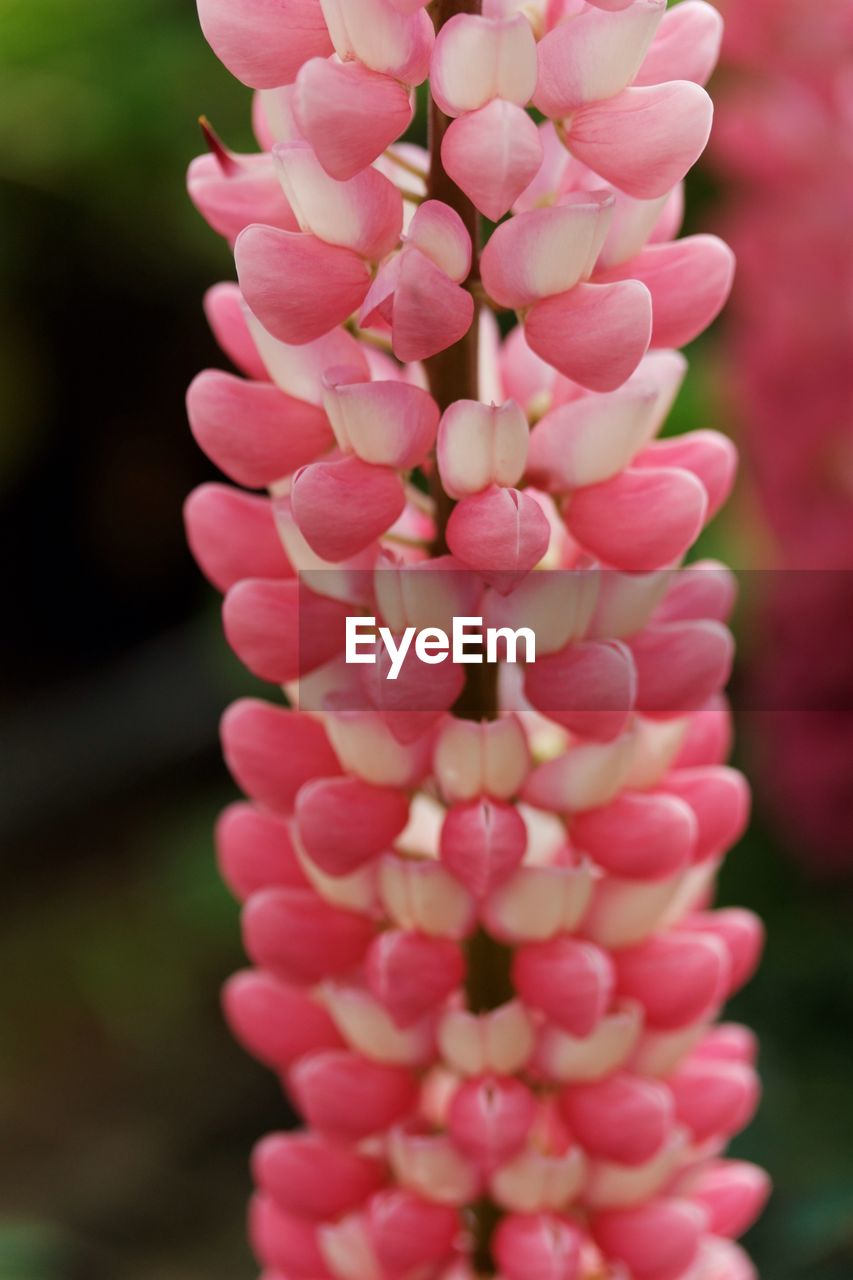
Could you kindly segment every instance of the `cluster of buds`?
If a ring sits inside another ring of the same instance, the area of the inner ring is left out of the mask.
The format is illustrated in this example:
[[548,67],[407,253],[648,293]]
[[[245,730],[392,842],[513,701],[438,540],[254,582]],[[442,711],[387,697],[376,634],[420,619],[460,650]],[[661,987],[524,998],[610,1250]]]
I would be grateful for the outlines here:
[[[735,1241],[762,1208],[768,1182],[757,1168],[724,1154],[758,1102],[754,1037],[715,1018],[757,964],[763,930],[750,912],[712,909],[715,872],[747,822],[747,785],[728,767],[731,576],[720,564],[679,565],[732,486],[733,447],[714,430],[656,439],[686,371],[678,352],[716,316],[731,286],[732,254],[713,236],[678,239],[682,179],[707,142],[712,106],[702,86],[719,52],[721,21],[699,0],[518,0],[198,0],[203,30],[225,65],[254,89],[259,156],[232,156],[209,130],[211,152],[190,167],[190,194],[210,224],[233,243],[239,281],[210,291],[206,313],[222,347],[244,376],[208,370],[189,389],[189,421],[202,449],[242,489],[206,484],[187,503],[188,538],[204,573],[223,593],[229,643],[253,673],[284,688],[288,703],[240,701],[223,718],[224,756],[247,801],[229,807],[218,825],[220,868],[243,907],[244,944],[254,967],[228,982],[224,1008],[237,1039],[279,1075],[309,1127],[264,1139],[255,1152],[250,1238],[266,1280],[465,1280],[481,1273],[511,1280],[748,1280],[754,1269]],[[391,637],[472,616],[536,632],[536,660],[481,669],[407,655],[393,679],[381,652],[366,666],[347,661],[346,626],[353,615],[374,617]],[[429,78],[430,149],[399,141],[413,118],[416,87]]]

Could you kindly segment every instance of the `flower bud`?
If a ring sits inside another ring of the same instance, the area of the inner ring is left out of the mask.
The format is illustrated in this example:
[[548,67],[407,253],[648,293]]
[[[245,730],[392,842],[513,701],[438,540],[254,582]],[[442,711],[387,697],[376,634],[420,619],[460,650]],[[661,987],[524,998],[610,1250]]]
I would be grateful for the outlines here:
[[495,1259],[501,1274],[510,1280],[572,1280],[578,1280],[581,1274],[582,1236],[577,1225],[561,1218],[541,1214],[533,1216],[509,1215],[502,1220],[495,1234],[493,1245]]
[[355,1209],[384,1184],[384,1170],[379,1161],[321,1137],[302,1133],[270,1134],[256,1146],[252,1156],[252,1170],[256,1183],[285,1211],[304,1218],[323,1220]]
[[407,1027],[441,1005],[464,979],[465,963],[459,946],[450,940],[407,931],[385,931],[377,936],[369,949],[366,960],[366,977],[371,991],[389,1012],[398,1026]]
[[448,1129],[457,1147],[487,1172],[492,1170],[518,1152],[525,1143],[536,1114],[536,1100],[530,1090],[518,1080],[508,1077],[488,1077],[463,1083],[453,1096],[448,1117]]
[[456,805],[448,811],[441,832],[440,858],[443,864],[476,897],[481,898],[506,879],[523,860],[527,846],[527,831],[523,820],[516,809],[510,805],[484,799]]
[[384,1131],[414,1110],[418,1093],[416,1081],[411,1072],[401,1067],[372,1062],[354,1053],[341,1051],[311,1054],[297,1062],[290,1073],[290,1082],[297,1102],[313,1129],[334,1140],[353,1142]]
[[437,736],[433,763],[436,777],[444,797],[448,802],[469,801],[485,795],[498,800],[509,800],[520,791],[530,769],[530,759],[525,733],[517,716],[506,716],[494,721],[479,723],[449,718],[444,722]]
[[513,979],[526,1005],[541,1011],[551,1020],[574,1036],[581,1037],[589,1035],[601,1021],[608,1008],[613,991],[614,979],[612,963],[608,955],[591,944],[567,937],[561,937],[548,942],[529,944],[518,949],[513,960]]
[[457,499],[477,494],[493,485],[512,487],[520,482],[525,470],[529,432],[526,418],[518,405],[510,399],[500,406],[483,404],[473,401],[460,400],[454,403],[442,417],[438,434],[438,464],[443,486],[448,494]]
[[628,1166],[644,1164],[659,1152],[671,1130],[674,1120],[673,1099],[667,1088],[659,1083],[623,1072],[598,1083],[572,1085],[560,1095],[560,1110],[575,1137],[588,1154],[609,1161]]
[[356,778],[337,777],[329,779],[316,779],[302,788],[296,798],[295,813],[299,839],[307,855],[330,875],[346,875],[389,848],[405,827],[408,819],[408,800],[404,793],[391,787],[374,787]]

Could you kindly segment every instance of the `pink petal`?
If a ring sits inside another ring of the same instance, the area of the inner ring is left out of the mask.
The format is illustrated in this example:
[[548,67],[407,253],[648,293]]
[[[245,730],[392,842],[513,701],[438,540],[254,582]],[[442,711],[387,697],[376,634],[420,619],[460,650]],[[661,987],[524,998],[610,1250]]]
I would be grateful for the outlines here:
[[698,1207],[684,1200],[660,1199],[635,1208],[600,1212],[593,1218],[592,1229],[594,1238],[608,1257],[623,1262],[637,1280],[680,1280],[695,1259],[705,1222],[704,1214]]
[[445,171],[481,213],[496,223],[509,210],[537,173],[542,161],[542,146],[536,125],[522,108],[498,98],[479,110],[466,114],[453,121],[442,139],[441,158]]
[[299,788],[315,776],[334,775],[338,770],[338,764],[321,724],[309,716],[248,697],[234,703],[222,719],[221,732],[224,752],[227,764],[236,782],[248,795],[276,812],[289,814]]
[[754,1165],[741,1160],[719,1160],[700,1173],[698,1184],[691,1188],[691,1196],[709,1215],[708,1230],[714,1235],[738,1239],[753,1224],[763,1210],[771,1190],[770,1180],[765,1171]]
[[348,875],[390,847],[406,826],[409,813],[409,804],[405,793],[393,788],[376,787],[353,777],[315,779],[302,788],[297,796],[295,810],[299,838],[306,853],[326,874],[333,876]]
[[650,243],[658,243],[675,239],[681,229],[683,223],[685,210],[685,198],[684,183],[681,182],[669,193],[658,221],[650,237]]
[[734,654],[734,643],[730,631],[722,624],[709,620],[652,624],[629,642],[637,672],[637,707],[644,712],[658,714],[673,714],[698,709],[723,688],[729,678]]
[[406,1276],[416,1269],[437,1265],[450,1255],[454,1241],[460,1229],[459,1214],[454,1208],[429,1202],[404,1189],[388,1189],[375,1197],[370,1205],[368,1217],[370,1238],[381,1266],[385,1269],[384,1275]]
[[447,540],[452,553],[463,563],[480,573],[486,581],[502,590],[508,590],[540,561],[547,551],[550,540],[550,526],[538,503],[525,492],[507,488],[492,487],[480,494],[463,499],[455,508],[448,523]]
[[562,492],[599,483],[612,477],[628,465],[654,432],[658,396],[651,385],[631,380],[620,389],[605,395],[584,396],[547,413],[531,432],[527,478],[552,491]]
[[266,155],[233,156],[233,168],[224,171],[219,159],[209,152],[191,161],[187,177],[188,192],[196,207],[212,228],[231,242],[250,223],[260,223],[291,231],[298,230],[297,221],[276,177],[271,158]]
[[710,1280],[757,1280],[757,1272],[751,1260],[744,1250],[730,1241],[707,1235],[701,1250],[701,1261]]
[[408,247],[401,256],[399,276],[393,303],[393,350],[398,359],[405,363],[426,359],[460,341],[469,330],[474,317],[474,302],[470,293],[452,281],[447,275],[419,250]]
[[634,80],[635,85],[652,85],[674,80],[688,80],[703,85],[707,83],[718,61],[723,35],[724,24],[720,12],[704,0],[686,0],[666,14],[642,66]]
[[662,793],[624,792],[608,806],[579,814],[572,825],[572,841],[575,848],[588,854],[600,867],[618,878],[632,880],[653,880],[670,877],[687,866],[691,860],[698,836],[698,823],[692,810],[686,802]]
[[711,101],[703,89],[689,81],[675,81],[659,86],[626,89],[614,98],[581,108],[572,118],[568,127],[568,145],[573,154],[608,181],[636,199],[654,199],[666,193],[682,179],[704,150],[710,131],[713,111]]
[[623,10],[627,8],[634,3],[634,0],[587,0],[588,3],[598,9],[610,12],[615,12]]
[[[656,234],[664,216],[670,197],[664,196],[654,200],[638,200],[619,192],[614,192],[615,200],[614,214],[608,235],[596,266],[596,279],[600,278],[601,272],[627,261],[636,256]],[[623,271],[622,276],[631,276],[631,271]]]
[[759,1097],[759,1084],[754,1068],[742,1063],[687,1060],[667,1081],[674,1097],[677,1118],[689,1131],[694,1142],[702,1143],[711,1139],[728,1140],[744,1129],[754,1115]]
[[408,651],[397,680],[387,679],[391,660],[384,648],[378,655],[377,664],[360,667],[362,687],[370,705],[379,710],[392,733],[401,743],[411,743],[429,731],[454,704],[464,688],[465,676],[461,665],[447,661],[439,665],[428,665],[420,660],[413,645]]
[[319,408],[286,395],[269,383],[250,382],[216,370],[206,370],[194,379],[187,393],[187,410],[191,428],[197,442],[212,461],[233,480],[250,488],[267,487],[318,457],[332,446],[333,438],[325,413]]
[[633,81],[665,12],[667,0],[637,0],[616,16],[588,9],[570,21],[559,24],[538,44],[538,79],[533,104],[545,115],[557,119],[569,115],[585,103],[597,103],[616,96]]
[[265,90],[259,90],[253,95],[252,110],[252,124],[255,137],[263,151],[271,151],[275,143],[295,140],[301,136],[293,111],[293,101],[294,87],[292,83]]
[[374,995],[389,1011],[397,1024],[403,1027],[410,1026],[439,1007],[463,981],[466,966],[462,952],[457,943],[445,938],[432,938],[418,932],[387,930],[377,936],[368,953],[366,964],[367,983]]
[[[647,571],[668,566],[680,558],[693,543],[704,524],[707,508],[707,494],[693,473],[679,469],[628,469],[607,481],[575,492],[566,513],[567,526],[574,537],[597,557],[612,567],[635,571]],[[657,513],[654,521],[649,519],[649,511]]]
[[372,71],[357,62],[342,63],[316,58],[303,67],[297,79],[294,103],[295,114],[302,133],[312,145],[321,164],[332,177],[341,180],[352,178],[369,165],[406,130],[412,118],[413,110],[409,90],[393,78]]
[[637,468],[677,468],[691,472],[700,481],[708,497],[706,521],[711,519],[727,501],[735,481],[738,458],[736,447],[729,438],[716,431],[702,430],[655,442],[634,459],[633,466]]
[[185,503],[184,515],[187,537],[191,550],[202,571],[215,587],[224,592],[235,583],[246,577],[280,579],[293,577],[293,570],[288,561],[277,532],[269,499],[243,493],[224,485],[206,484],[194,490]]
[[[552,407],[557,396],[558,384],[562,390],[570,388],[577,395],[583,394],[581,389],[561,376],[550,366],[531,350],[526,340],[523,325],[516,325],[503,342],[500,352],[500,375],[502,392],[518,402],[527,414],[532,417]],[[568,399],[575,398],[569,394]]]
[[478,898],[482,898],[507,879],[523,860],[527,846],[527,831],[523,820],[512,805],[483,799],[453,806],[447,813],[441,832],[440,857],[444,866]]
[[652,302],[648,290],[640,282],[628,280],[608,285],[582,284],[566,293],[535,303],[525,318],[525,332],[530,348],[567,377],[594,391],[614,391],[631,376],[648,348],[652,327]]
[[[553,122],[547,119],[539,125],[540,138],[543,148],[544,158],[540,171],[516,203],[515,212],[526,212],[555,203],[575,186],[591,185],[589,171],[574,161],[564,146]],[[584,174],[586,181],[574,182],[573,174]]]
[[414,1075],[408,1069],[371,1062],[353,1053],[331,1051],[303,1058],[291,1071],[290,1081],[296,1101],[308,1124],[322,1135],[349,1142],[356,1141],[376,1133],[382,1133],[413,1110],[417,1102],[418,1088]]
[[537,74],[535,41],[530,24],[522,14],[502,19],[459,13],[443,25],[437,37],[430,69],[430,90],[438,106],[446,115],[457,116],[479,109],[494,99],[502,99],[523,108],[534,94]]
[[235,245],[235,258],[241,289],[249,307],[264,327],[283,343],[301,345],[323,336],[358,309],[368,290],[370,279],[368,270],[361,258],[350,250],[326,244],[313,236],[252,225],[241,233]]
[[205,36],[216,54],[230,71],[245,84],[255,88],[272,88],[292,82],[306,59],[331,54],[332,46],[319,0],[242,0],[238,6],[230,0],[197,0],[201,26]]
[[459,400],[449,407],[441,419],[438,437],[437,459],[443,487],[450,496],[457,498],[473,495],[493,485],[514,486],[523,478],[526,463],[529,432],[526,416],[514,401],[488,406],[477,401]]
[[527,666],[525,674],[525,695],[536,709],[574,733],[599,741],[612,741],[624,730],[633,710],[636,694],[636,677],[630,652],[623,644],[616,642],[584,642],[570,644],[557,653],[537,657],[536,663]]
[[680,750],[673,763],[673,768],[680,771],[702,766],[715,766],[724,764],[732,750],[733,733],[731,711],[724,696],[718,694],[708,705],[690,716],[687,732]]
[[226,638],[240,659],[255,676],[277,684],[285,684],[311,672],[345,651],[345,622],[349,609],[343,602],[315,594],[297,580],[279,581],[245,579],[230,588],[223,605],[223,619]]
[[482,255],[481,270],[484,287],[493,300],[504,307],[523,308],[543,298],[564,294],[590,274],[603,244],[613,207],[613,197],[610,192],[574,193],[559,205],[517,215],[503,223],[494,231]]
[[619,995],[638,1001],[644,1007],[647,1023],[654,1028],[665,1031],[675,1031],[702,1021],[716,1010],[724,997],[730,978],[730,963],[726,949],[717,939],[703,934],[673,933],[653,938],[639,945],[614,952]]
[[735,1023],[723,1023],[710,1027],[698,1045],[693,1051],[693,1057],[718,1060],[747,1062],[755,1066],[758,1058],[758,1041],[755,1033],[746,1027]]
[[594,570],[551,570],[530,575],[515,587],[510,595],[503,597],[490,593],[484,601],[486,622],[490,626],[511,627],[515,630],[525,625],[536,632],[536,661],[544,655],[558,653],[571,641],[579,640],[586,634],[595,609],[600,587],[600,575]]
[[298,472],[294,479],[291,492],[293,514],[299,529],[313,551],[324,560],[335,563],[348,559],[366,548],[389,529],[399,517],[405,507],[405,495],[399,477],[388,468],[372,466],[353,455],[338,460],[314,463]]
[[384,1184],[384,1169],[379,1161],[312,1134],[300,1133],[270,1134],[256,1146],[252,1155],[252,1170],[256,1185],[273,1199],[282,1210],[300,1217],[322,1221],[356,1209]]
[[674,1111],[672,1099],[665,1085],[623,1072],[612,1076],[604,1081],[568,1087],[560,1096],[560,1110],[574,1137],[590,1155],[622,1165],[633,1166],[644,1164],[658,1153],[671,1133],[674,1121]]
[[504,1162],[524,1146],[536,1114],[536,1099],[529,1089],[517,1079],[506,1077],[487,1077],[463,1083],[454,1093],[448,1116],[448,1128],[455,1146],[487,1172]]
[[418,628],[438,627],[451,633],[454,616],[470,616],[479,603],[482,595],[482,585],[476,576],[463,568],[450,556],[440,556],[412,563],[392,559],[386,555],[378,561],[374,578],[375,601],[382,618],[395,634],[403,632],[409,625]]
[[242,924],[245,950],[254,962],[298,983],[313,984],[325,978],[346,973],[361,961],[373,936],[374,926],[370,918],[334,907],[319,898],[312,890],[286,889],[269,889],[253,895],[244,908]]
[[264,812],[254,805],[240,802],[231,805],[221,814],[216,827],[216,843],[219,868],[223,879],[237,898],[242,901],[258,890],[274,887],[307,887],[308,883],[302,871],[291,840],[287,823],[277,816]]
[[731,963],[731,984],[730,995],[741,989],[753,976],[758,966],[764,946],[765,932],[762,921],[753,913],[745,909],[729,908],[708,912],[691,914],[685,921],[685,927],[692,932],[707,932],[719,938],[727,948]]
[[717,316],[727,301],[734,278],[735,261],[733,253],[723,241],[714,236],[698,235],[647,247],[640,254],[612,270],[596,276],[599,281],[629,277],[645,284],[652,296],[653,318],[652,345],[659,348],[678,348],[686,345],[702,333]]
[[680,769],[668,775],[663,785],[667,791],[687,801],[697,816],[699,829],[695,860],[699,862],[718,856],[729,849],[743,834],[748,824],[750,811],[750,791],[745,778],[736,770],[720,765],[711,765]]
[[409,225],[406,235],[407,243],[418,249],[456,283],[463,283],[470,273],[472,258],[472,248],[471,237],[460,215],[448,205],[436,200],[427,200],[418,207]]
[[347,367],[354,379],[369,379],[370,368],[364,349],[354,337],[344,329],[336,329],[312,342],[289,345],[271,336],[246,307],[245,309],[249,326],[268,373],[264,374],[286,394],[319,407],[323,404],[323,386],[326,373],[331,368]]
[[358,316],[358,322],[362,329],[374,327],[384,329],[392,324],[395,291],[398,286],[402,264],[406,255],[402,252],[393,255],[380,266],[367,293]]
[[434,445],[439,421],[439,408],[430,395],[420,388],[403,382],[385,381],[369,382],[349,381],[347,371],[331,371],[324,392],[324,402],[341,450],[354,452],[363,462],[405,470],[420,465]]
[[531,1215],[509,1214],[501,1220],[494,1235],[492,1247],[497,1266],[506,1280],[569,1280],[579,1280],[581,1273],[582,1232],[576,1224],[567,1220],[543,1214]]
[[434,25],[419,5],[404,12],[390,0],[320,0],[336,51],[342,60],[354,59],[370,69],[393,77],[410,85],[420,84],[427,76],[435,38]]
[[528,944],[516,949],[512,970],[514,982],[525,1004],[540,1011],[574,1037],[582,1038],[591,1034],[607,1012],[614,989],[613,965],[608,954],[590,943],[567,937],[559,937],[548,942]]
[[283,1071],[306,1054],[338,1048],[341,1043],[340,1035],[323,1007],[305,992],[284,983],[270,974],[247,969],[234,975],[226,983],[223,993],[223,1001],[225,1016],[233,1035],[249,1053],[273,1069]]
[[328,175],[308,143],[298,141],[275,146],[274,159],[283,187],[300,229],[327,243],[351,249],[361,257],[374,261],[382,260],[398,244],[403,222],[403,201],[399,190],[375,168],[368,168],[345,182],[340,182]]
[[281,1211],[269,1196],[257,1194],[251,1200],[249,1218],[249,1236],[253,1251],[262,1265],[278,1267],[295,1280],[331,1280],[319,1245],[317,1225]]
[[239,369],[250,378],[264,380],[269,376],[265,365],[259,354],[253,338],[248,329],[242,296],[236,283],[227,282],[216,285],[208,290],[204,298],[204,308],[206,317],[217,343]]
[[[708,619],[725,622],[731,617],[737,597],[738,584],[734,573],[725,566],[715,561],[697,561],[674,576],[663,601],[654,614],[655,621],[679,621]],[[713,714],[703,711],[698,714]]]

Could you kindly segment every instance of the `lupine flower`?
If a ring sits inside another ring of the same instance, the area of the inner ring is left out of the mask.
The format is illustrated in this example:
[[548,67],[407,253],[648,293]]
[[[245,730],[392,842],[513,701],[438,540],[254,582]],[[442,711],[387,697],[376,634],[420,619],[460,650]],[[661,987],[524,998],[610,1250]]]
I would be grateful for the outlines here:
[[[203,215],[234,245],[239,284],[214,287],[205,305],[215,335],[240,374],[203,372],[189,389],[189,418],[198,443],[241,489],[206,484],[187,502],[188,539],[205,574],[224,594],[225,634],[249,669],[286,690],[287,702],[241,700],[223,718],[224,756],[246,799],[227,809],[216,832],[222,876],[243,905],[244,941],[252,966],[227,982],[225,1013],[239,1041],[280,1077],[307,1128],[266,1138],[254,1152],[250,1238],[265,1280],[449,1280],[493,1272],[512,1280],[746,1280],[755,1273],[737,1243],[768,1194],[765,1174],[724,1154],[758,1103],[754,1037],[716,1017],[758,963],[763,930],[751,912],[713,909],[715,872],[748,821],[746,782],[728,766],[731,576],[721,565],[678,566],[732,487],[734,450],[713,430],[657,439],[686,369],[675,348],[695,336],[721,308],[731,283],[732,254],[711,236],[677,241],[683,176],[705,146],[712,111],[703,87],[719,49],[720,20],[702,0],[666,12],[665,0],[438,0],[198,0],[203,30],[226,66],[253,88],[260,157],[232,156],[211,133],[213,156],[192,165],[190,190]],[[345,628],[355,615],[374,616],[391,638],[473,614],[498,628],[535,628],[537,659],[485,669],[401,657],[392,679],[388,648],[369,666],[345,662]],[[401,140],[413,114],[413,89],[429,78],[430,151]],[[520,323],[501,339],[494,314],[515,312]],[[482,216],[498,223],[484,250]]]
[[848,653],[853,643],[847,574],[853,567],[853,372],[849,358],[853,264],[849,233],[853,204],[849,68],[853,31],[849,5],[831,0],[817,9],[801,0],[732,7],[725,48],[727,76],[715,156],[733,194],[727,219],[742,269],[728,330],[732,392],[768,558],[763,626],[772,643],[755,679],[761,703],[774,709],[757,722],[770,809],[792,849],[810,868],[850,873],[853,819],[848,778],[852,730]]

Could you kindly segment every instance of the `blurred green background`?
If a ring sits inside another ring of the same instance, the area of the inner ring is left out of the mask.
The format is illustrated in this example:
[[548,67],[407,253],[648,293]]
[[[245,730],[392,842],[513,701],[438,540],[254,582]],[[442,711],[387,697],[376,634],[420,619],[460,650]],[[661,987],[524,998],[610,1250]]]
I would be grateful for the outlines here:
[[[179,507],[190,487],[211,475],[184,425],[183,389],[199,367],[219,361],[201,316],[200,298],[207,285],[232,273],[227,250],[199,220],[183,194],[183,170],[199,146],[196,118],[204,110],[233,147],[249,145],[248,96],[218,65],[198,32],[193,0],[0,0],[0,483],[5,607],[0,674],[0,876],[0,1074],[0,1280],[237,1280],[255,1273],[242,1238],[248,1149],[259,1134],[289,1122],[289,1114],[274,1079],[233,1046],[219,1018],[218,985],[242,961],[235,908],[216,879],[210,834],[214,814],[233,793],[217,754],[216,723],[227,700],[250,687],[219,638],[217,601],[201,581],[184,548]],[[822,884],[784,845],[769,786],[760,794],[754,832],[728,862],[721,897],[759,909],[771,930],[766,964],[731,1013],[757,1027],[763,1039],[764,1108],[736,1150],[773,1170],[777,1197],[749,1243],[767,1280],[848,1280],[853,1274],[853,1105],[849,1099],[853,1045],[853,921],[849,884]],[[677,425],[710,426],[719,358],[712,342],[694,352],[695,372],[678,408]],[[734,563],[754,563],[754,530],[743,498],[710,541]],[[708,189],[700,188],[694,220],[712,226]],[[750,723],[744,741],[760,741],[761,724]]]

